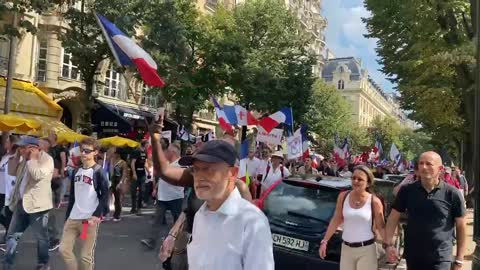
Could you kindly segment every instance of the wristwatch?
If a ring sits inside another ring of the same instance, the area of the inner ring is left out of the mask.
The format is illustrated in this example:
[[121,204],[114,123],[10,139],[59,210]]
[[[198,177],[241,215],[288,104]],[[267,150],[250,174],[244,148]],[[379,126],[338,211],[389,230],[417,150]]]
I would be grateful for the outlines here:
[[458,260],[458,259],[454,261],[454,264],[460,266],[462,266],[464,264],[463,260]]

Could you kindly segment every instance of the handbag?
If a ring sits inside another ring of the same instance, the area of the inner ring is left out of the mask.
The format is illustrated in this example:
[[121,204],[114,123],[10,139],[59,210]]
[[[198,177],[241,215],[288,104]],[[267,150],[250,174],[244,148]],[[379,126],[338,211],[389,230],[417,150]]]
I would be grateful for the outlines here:
[[174,247],[172,252],[172,256],[186,253],[188,243],[189,243],[191,236],[191,234],[184,230],[186,222],[186,220],[185,220],[180,227],[174,243]]

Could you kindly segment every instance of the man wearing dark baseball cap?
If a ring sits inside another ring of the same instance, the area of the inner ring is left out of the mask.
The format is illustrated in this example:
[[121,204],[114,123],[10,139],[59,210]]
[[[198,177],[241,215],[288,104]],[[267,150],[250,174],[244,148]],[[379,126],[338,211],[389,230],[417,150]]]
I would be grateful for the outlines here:
[[237,156],[235,149],[230,143],[222,140],[209,141],[202,146],[191,156],[184,157],[179,160],[179,165],[191,167],[187,169],[171,168],[166,165],[165,158],[159,144],[161,133],[157,130],[151,131],[154,167],[163,179],[174,184],[187,185],[193,177],[194,192],[198,198],[205,201],[195,214],[190,242],[187,247],[188,263],[188,270],[197,270],[201,269],[218,270],[230,269],[235,270],[254,269],[273,270],[274,268],[272,240],[268,221],[264,214],[257,207],[241,197],[239,190],[236,186],[238,171],[236,164]]

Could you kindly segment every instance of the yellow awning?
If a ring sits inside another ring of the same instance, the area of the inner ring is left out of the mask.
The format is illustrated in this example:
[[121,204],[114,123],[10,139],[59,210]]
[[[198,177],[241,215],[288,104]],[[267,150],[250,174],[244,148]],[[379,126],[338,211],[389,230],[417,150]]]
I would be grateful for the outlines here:
[[[12,130],[13,133],[28,134],[43,137],[47,136],[51,131],[55,131],[60,140],[64,136],[69,135],[68,138],[71,138],[75,132],[59,121],[61,118],[63,112],[63,108],[31,83],[17,80],[13,80],[11,96],[10,110],[10,114],[15,115],[36,121],[40,124],[40,129],[32,131],[27,131],[24,129],[18,129]],[[0,76],[0,108],[3,112],[5,100],[6,79]]]
[[[63,112],[63,108],[31,83],[17,80],[13,80],[11,96],[10,110],[11,114],[16,112],[47,116],[60,120]],[[6,81],[4,77],[0,77],[0,107],[2,111],[4,110]]]
[[14,130],[15,133],[24,134],[28,134],[36,136],[43,137],[48,136],[51,131],[55,131],[55,132],[59,138],[64,134],[73,133],[77,134],[60,121],[59,121],[54,118],[46,116],[36,115],[25,113],[18,113],[18,112],[14,114],[34,120],[42,125],[39,130],[27,132],[23,132],[19,130]]
[[126,146],[134,148],[139,146],[140,144],[137,142],[130,139],[125,138],[117,136],[113,136],[115,137],[109,137],[98,140],[99,143],[104,146],[109,146],[126,147]]

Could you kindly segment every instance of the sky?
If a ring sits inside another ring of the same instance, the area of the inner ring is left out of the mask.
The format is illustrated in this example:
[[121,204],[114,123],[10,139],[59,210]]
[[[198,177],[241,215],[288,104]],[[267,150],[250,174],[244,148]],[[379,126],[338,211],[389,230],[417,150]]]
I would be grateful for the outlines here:
[[394,87],[386,78],[386,75],[379,71],[381,67],[377,62],[378,56],[375,51],[377,39],[366,39],[363,35],[367,33],[366,27],[360,18],[371,16],[363,5],[363,0],[322,0],[322,14],[328,21],[326,31],[325,29],[326,47],[331,50],[336,57],[347,57],[351,56],[362,59],[362,67],[367,69],[369,74],[380,87],[386,92],[392,92]]

